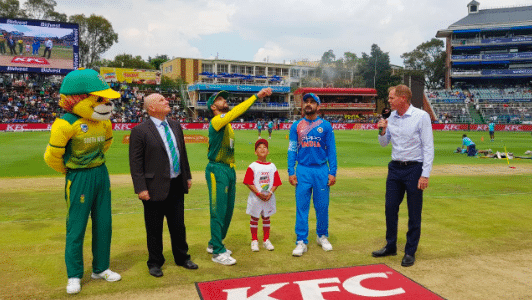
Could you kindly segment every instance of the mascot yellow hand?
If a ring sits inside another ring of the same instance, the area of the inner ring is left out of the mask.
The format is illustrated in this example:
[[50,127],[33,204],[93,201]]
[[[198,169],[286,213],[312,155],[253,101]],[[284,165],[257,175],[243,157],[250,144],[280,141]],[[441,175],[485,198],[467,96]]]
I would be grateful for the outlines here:
[[80,69],[71,72],[66,76],[60,90],[61,98],[58,105],[67,111],[65,115],[55,120],[52,126],[50,140],[44,156],[45,161],[50,167],[59,172],[66,173],[68,169],[90,168],[98,166],[105,162],[104,154],[110,147],[112,140],[112,126],[109,120],[114,106],[108,99],[120,98],[120,94],[110,89],[108,85],[96,71],[88,69]]

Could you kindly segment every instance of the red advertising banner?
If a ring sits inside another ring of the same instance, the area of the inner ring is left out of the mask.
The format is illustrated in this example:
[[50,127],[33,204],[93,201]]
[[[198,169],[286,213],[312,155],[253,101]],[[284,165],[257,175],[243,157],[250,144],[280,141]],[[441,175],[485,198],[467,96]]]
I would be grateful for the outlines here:
[[444,299],[439,296],[387,266],[383,264],[360,266],[343,268],[269,275],[195,283],[201,299],[206,300],[240,300],[251,299],[292,300],[303,300],[334,299],[338,300],[349,299],[362,299],[427,300]]
[[[50,131],[52,123],[2,123],[0,126],[0,131],[14,132],[27,131]],[[432,124],[433,130],[444,131],[488,131],[488,125],[464,124]],[[377,130],[377,124],[371,123],[332,123],[333,130]],[[532,125],[509,125],[499,124],[495,126],[496,131],[527,132],[532,131]],[[209,123],[181,123],[182,128],[186,130],[207,130],[209,127]],[[257,130],[256,123],[232,123],[233,130]],[[113,130],[130,130],[139,123],[113,123]],[[293,123],[281,123],[279,127],[282,130],[289,130],[292,124]]]

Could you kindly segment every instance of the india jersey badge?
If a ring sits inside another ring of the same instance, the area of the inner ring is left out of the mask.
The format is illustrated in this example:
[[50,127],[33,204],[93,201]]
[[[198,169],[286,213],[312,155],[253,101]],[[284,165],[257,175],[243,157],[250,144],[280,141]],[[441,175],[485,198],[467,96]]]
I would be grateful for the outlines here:
[[89,129],[87,124],[81,124],[80,126],[81,130],[85,133],[88,132],[88,128]]
[[323,132],[323,128],[322,127],[318,127],[317,130],[320,134],[321,133]]

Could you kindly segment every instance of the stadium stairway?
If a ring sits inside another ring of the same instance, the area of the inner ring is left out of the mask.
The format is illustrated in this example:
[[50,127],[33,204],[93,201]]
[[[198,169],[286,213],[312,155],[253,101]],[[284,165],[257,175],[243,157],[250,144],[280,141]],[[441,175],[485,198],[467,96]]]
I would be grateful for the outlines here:
[[481,114],[477,111],[474,104],[472,103],[471,102],[468,106],[470,116],[474,124],[485,124],[485,121]]

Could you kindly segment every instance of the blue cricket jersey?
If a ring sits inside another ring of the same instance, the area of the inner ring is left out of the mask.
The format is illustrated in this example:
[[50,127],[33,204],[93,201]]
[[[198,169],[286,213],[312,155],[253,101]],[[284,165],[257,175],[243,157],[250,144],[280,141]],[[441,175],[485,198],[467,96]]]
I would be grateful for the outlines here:
[[316,120],[310,120],[303,118],[293,123],[291,127],[289,137],[288,160],[288,172],[290,176],[295,174],[295,165],[296,161],[300,164],[306,166],[320,166],[328,162],[329,170],[328,174],[336,176],[337,168],[337,159],[334,133],[331,125],[329,122],[318,117]]

